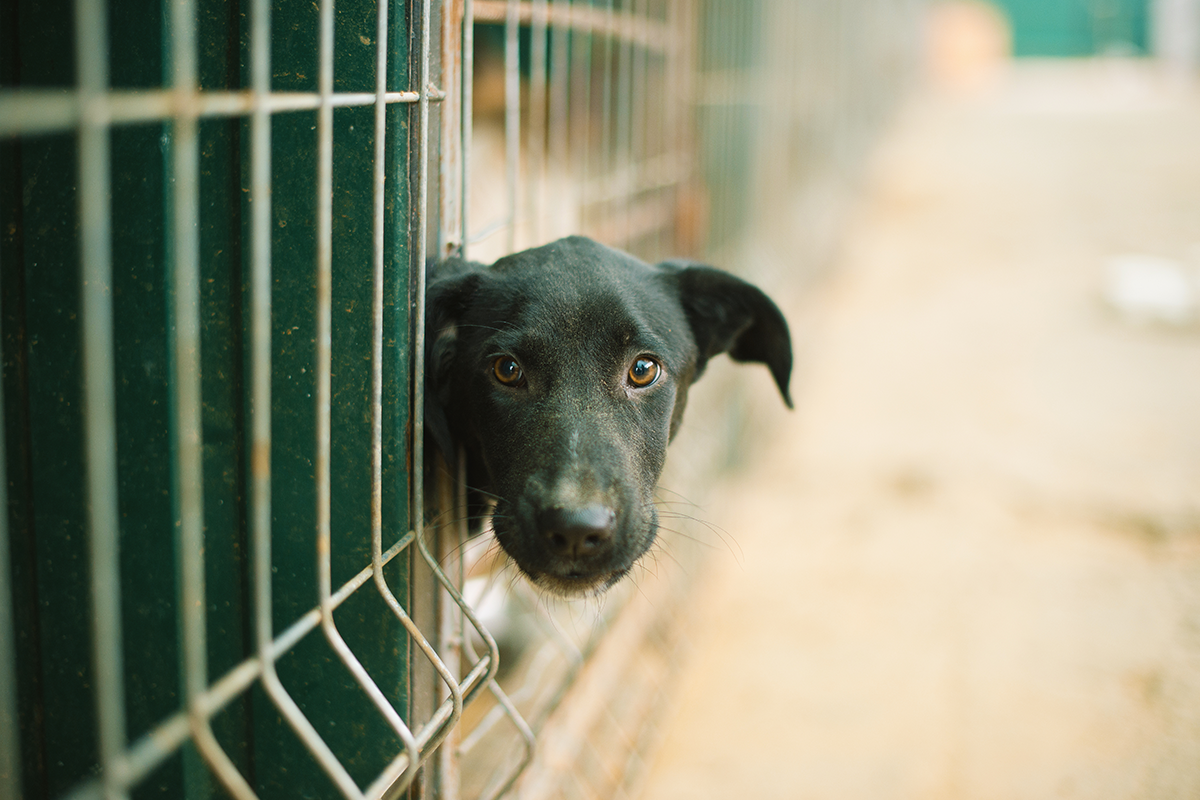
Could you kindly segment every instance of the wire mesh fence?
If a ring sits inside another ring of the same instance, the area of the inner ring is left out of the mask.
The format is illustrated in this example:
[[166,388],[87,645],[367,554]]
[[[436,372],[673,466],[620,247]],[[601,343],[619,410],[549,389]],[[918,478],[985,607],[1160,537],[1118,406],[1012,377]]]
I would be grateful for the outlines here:
[[[681,643],[675,623],[704,550],[681,535],[666,560],[596,603],[552,602],[513,578],[485,541],[467,539],[456,480],[424,453],[422,423],[424,261],[453,253],[483,260],[579,231],[647,258],[725,251],[782,208],[797,185],[845,172],[902,88],[915,56],[916,0],[852,0],[827,4],[758,0],[404,0],[298,4],[188,0],[146,4],[77,0],[16,0],[0,22],[0,327],[3,338],[3,493],[7,512],[0,520],[0,787],[11,797],[611,797],[634,792]],[[715,472],[721,459],[687,454],[693,474]]]

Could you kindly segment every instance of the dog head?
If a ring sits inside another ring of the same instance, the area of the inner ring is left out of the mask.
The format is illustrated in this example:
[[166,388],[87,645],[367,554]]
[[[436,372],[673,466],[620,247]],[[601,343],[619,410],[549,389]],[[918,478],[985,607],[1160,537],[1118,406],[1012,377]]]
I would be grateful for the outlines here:
[[787,404],[792,355],[787,325],[776,305],[756,287],[719,270],[682,261],[651,265],[580,236],[501,258],[490,269],[461,261],[434,266],[427,292],[426,427],[449,462],[454,463],[460,445],[467,456],[467,483],[476,494],[471,511],[481,516],[490,501],[493,533],[506,553],[535,585],[566,596],[603,591],[621,578],[654,541],[658,522],[651,496],[664,464],[667,445],[678,429],[690,387],[712,357],[726,351],[735,360],[766,363]]

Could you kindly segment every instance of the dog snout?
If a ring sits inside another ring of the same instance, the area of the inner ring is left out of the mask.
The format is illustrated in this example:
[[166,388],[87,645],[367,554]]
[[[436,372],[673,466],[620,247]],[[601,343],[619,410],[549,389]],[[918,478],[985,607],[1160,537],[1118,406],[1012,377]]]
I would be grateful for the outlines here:
[[586,559],[601,556],[612,548],[613,541],[615,514],[612,509],[600,504],[593,504],[577,508],[548,508],[537,515],[538,528],[550,551],[556,556],[573,559]]

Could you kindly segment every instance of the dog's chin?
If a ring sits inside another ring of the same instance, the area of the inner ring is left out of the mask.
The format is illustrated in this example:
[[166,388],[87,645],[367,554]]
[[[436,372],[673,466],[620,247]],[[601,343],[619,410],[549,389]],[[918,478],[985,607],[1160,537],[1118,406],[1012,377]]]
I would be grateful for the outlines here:
[[522,570],[532,584],[542,591],[567,599],[595,596],[600,596],[624,577],[629,569],[621,569],[610,572],[584,576],[558,576],[545,573],[535,574]]

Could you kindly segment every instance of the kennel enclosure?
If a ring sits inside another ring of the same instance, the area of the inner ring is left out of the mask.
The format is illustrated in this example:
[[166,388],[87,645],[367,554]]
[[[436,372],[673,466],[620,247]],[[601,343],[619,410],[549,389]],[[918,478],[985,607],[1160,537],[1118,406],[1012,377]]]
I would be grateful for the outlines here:
[[[555,606],[516,583],[502,604],[525,633],[497,642],[480,616],[495,585],[465,539],[452,482],[424,451],[421,420],[424,260],[456,253],[483,259],[580,231],[645,257],[732,255],[757,224],[777,222],[793,189],[844,180],[912,71],[918,5],[911,0],[790,3],[782,0],[481,0],[357,2],[13,0],[0,15],[0,313],[5,515],[0,518],[0,793],[13,797],[499,797],[609,796],[634,790],[681,644],[671,622],[689,593],[689,569],[662,570],[598,606]],[[681,535],[669,555],[683,567],[700,558]],[[512,657],[499,675],[501,644]]]

